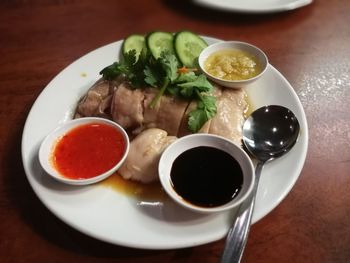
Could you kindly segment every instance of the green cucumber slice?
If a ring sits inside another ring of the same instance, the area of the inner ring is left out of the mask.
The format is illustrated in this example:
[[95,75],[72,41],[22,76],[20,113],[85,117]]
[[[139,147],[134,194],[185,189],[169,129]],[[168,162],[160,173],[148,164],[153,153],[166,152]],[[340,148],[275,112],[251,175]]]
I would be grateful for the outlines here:
[[175,54],[174,48],[173,44],[174,38],[173,34],[168,32],[154,31],[156,32],[149,33],[146,38],[146,44],[152,55],[155,59],[159,58],[162,52],[168,52],[174,54]]
[[142,35],[133,34],[126,38],[123,43],[123,49],[122,47],[123,56],[131,50],[136,50],[136,58],[137,60],[139,56],[142,51],[146,46],[145,45],[145,37]]
[[199,36],[189,31],[181,31],[176,34],[174,40],[175,51],[178,58],[183,65],[187,67],[195,67],[197,63],[196,61],[201,52],[204,48],[208,46],[208,44]]

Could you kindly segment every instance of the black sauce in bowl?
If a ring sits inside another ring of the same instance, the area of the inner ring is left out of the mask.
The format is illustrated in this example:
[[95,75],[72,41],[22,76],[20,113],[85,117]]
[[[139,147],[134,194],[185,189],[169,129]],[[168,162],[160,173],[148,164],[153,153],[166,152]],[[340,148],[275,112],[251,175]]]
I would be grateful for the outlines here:
[[239,192],[243,183],[243,172],[237,160],[229,154],[222,150],[213,147],[203,146],[199,146],[188,150],[179,155],[175,160],[171,169],[171,179],[174,190],[185,200],[195,205],[206,207],[213,207],[222,205],[232,200]]

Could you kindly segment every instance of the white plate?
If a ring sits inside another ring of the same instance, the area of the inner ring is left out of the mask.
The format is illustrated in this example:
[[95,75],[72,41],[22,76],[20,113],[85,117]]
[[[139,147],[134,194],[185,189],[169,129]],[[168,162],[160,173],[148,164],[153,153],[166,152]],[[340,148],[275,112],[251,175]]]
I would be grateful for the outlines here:
[[194,0],[194,2],[200,5],[215,9],[229,11],[245,13],[270,13],[287,11],[296,9],[312,3],[312,0]]
[[[44,172],[39,163],[38,156],[38,149],[44,137],[58,125],[70,119],[78,100],[99,77],[98,73],[104,67],[114,62],[119,55],[122,40],[100,48],[87,54],[67,67],[52,80],[42,92],[34,104],[29,114],[24,128],[22,140],[22,157],[25,171],[30,184],[39,198],[49,210],[63,221],[74,228],[94,238],[115,244],[138,248],[153,249],[159,249],[180,248],[199,245],[217,240],[225,236],[231,223],[235,211],[227,212],[215,215],[200,215],[184,209],[167,199],[147,202],[119,192],[102,184],[81,187],[64,185],[52,179]],[[300,137],[294,148],[285,156],[265,166],[260,182],[255,209],[253,216],[253,222],[257,221],[267,214],[280,203],[294,185],[302,169],[306,156],[308,141],[308,132],[305,114],[299,99],[291,86],[283,76],[273,67],[269,66],[264,76],[247,89],[250,95],[251,101],[256,107],[268,104],[280,104],[290,108],[296,115],[300,121],[301,131]],[[219,40],[211,38],[205,38],[208,43],[213,43]]]

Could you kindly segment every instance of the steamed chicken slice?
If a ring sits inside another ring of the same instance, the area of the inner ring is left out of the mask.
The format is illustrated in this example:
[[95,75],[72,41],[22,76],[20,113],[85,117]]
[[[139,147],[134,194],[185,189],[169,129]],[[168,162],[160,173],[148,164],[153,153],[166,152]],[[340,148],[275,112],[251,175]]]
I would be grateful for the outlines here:
[[177,137],[173,136],[167,136],[167,132],[163,130],[156,128],[151,128],[145,130],[138,135],[131,141],[129,153],[127,158],[125,162],[118,171],[124,179],[129,179],[142,182],[147,183],[158,180],[158,165],[161,154],[169,144],[176,140]]
[[182,118],[188,105],[188,101],[171,96],[163,95],[155,106],[151,109],[150,104],[159,90],[153,88],[141,89],[131,89],[127,83],[122,83],[115,92],[113,99],[111,108],[112,118],[124,128],[129,130],[133,134],[137,134],[144,129],[151,128],[159,128],[167,131],[168,134],[176,136],[178,132]]
[[142,125],[143,121],[143,108],[144,92],[140,89],[131,89],[127,82],[122,82],[118,87],[114,93],[113,100],[112,99],[111,109],[112,119],[126,129],[132,128],[136,128]]
[[100,79],[91,87],[83,98],[79,102],[76,109],[75,118],[84,117],[103,117],[110,118],[109,110],[110,108],[112,95],[118,83],[117,81],[111,82],[113,81],[108,81]]
[[247,108],[247,104],[245,99],[246,93],[241,89],[224,89],[221,95],[217,99],[216,105],[217,107],[217,113],[211,120],[209,129],[208,133],[219,135],[231,140],[237,144],[241,144],[242,134],[242,128],[244,120],[244,113]]
[[144,93],[145,93],[145,98],[143,102],[144,112],[144,122],[147,124],[148,128],[154,128],[156,127],[155,124],[157,120],[158,112],[160,109],[160,103],[158,103],[152,108],[151,109],[150,105],[152,101],[156,96],[156,90],[153,88],[147,88]]
[[157,91],[153,89],[149,89],[145,94],[144,109],[144,123],[145,127],[150,128],[156,127],[165,130],[170,135],[176,136],[178,133],[180,127],[181,121],[185,113],[185,111],[189,103],[188,101],[172,96],[163,95],[160,100],[154,108],[149,107],[151,102],[155,96]]

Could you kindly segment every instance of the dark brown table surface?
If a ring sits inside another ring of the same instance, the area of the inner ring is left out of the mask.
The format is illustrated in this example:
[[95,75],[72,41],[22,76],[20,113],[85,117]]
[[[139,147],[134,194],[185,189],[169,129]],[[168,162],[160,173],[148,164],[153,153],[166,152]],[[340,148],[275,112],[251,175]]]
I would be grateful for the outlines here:
[[135,1],[90,1],[60,0],[44,1],[5,0],[0,3],[0,167],[0,262],[218,262],[224,246],[223,240],[196,247],[175,250],[138,250],[104,243],[87,236],[69,227],[48,211],[35,195],[26,178],[21,159],[21,136],[28,112],[39,94],[56,74],[82,55],[103,45],[123,38],[132,33],[144,33],[154,30],[176,31],[187,29],[206,35],[228,40],[241,40],[255,44],[267,53],[271,62],[291,83],[303,104],[309,124],[309,146],[307,158],[299,179],[289,194],[279,206],[252,227],[243,262],[350,262],[350,65],[350,0],[317,0],[307,7],[284,13],[265,15],[245,15],[205,9],[185,1]]

